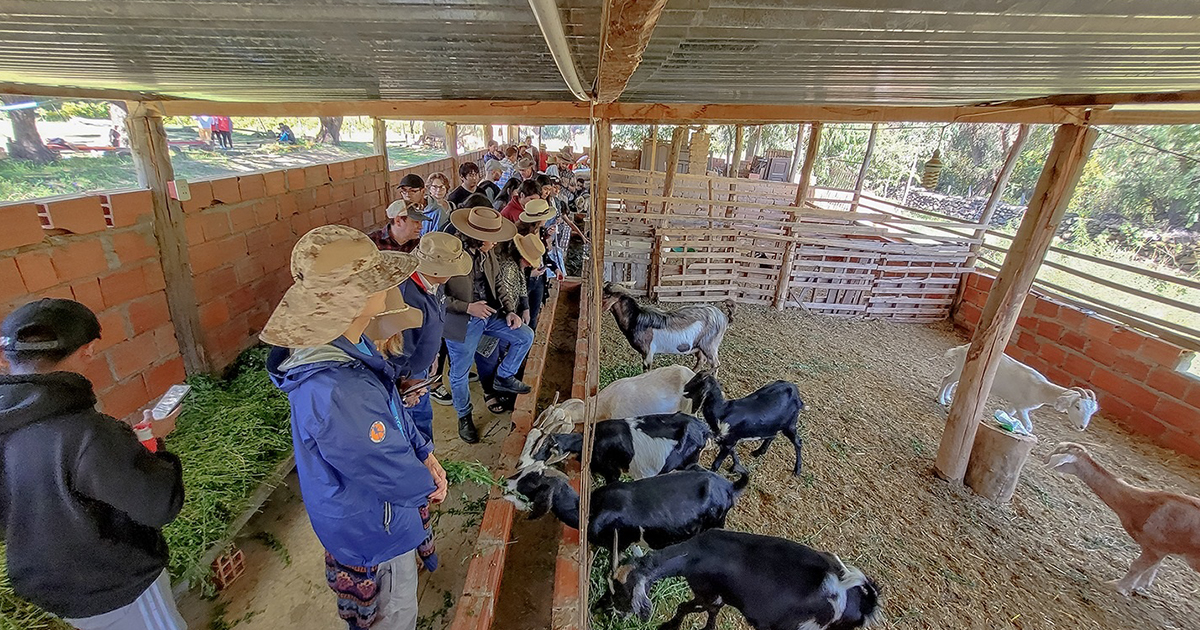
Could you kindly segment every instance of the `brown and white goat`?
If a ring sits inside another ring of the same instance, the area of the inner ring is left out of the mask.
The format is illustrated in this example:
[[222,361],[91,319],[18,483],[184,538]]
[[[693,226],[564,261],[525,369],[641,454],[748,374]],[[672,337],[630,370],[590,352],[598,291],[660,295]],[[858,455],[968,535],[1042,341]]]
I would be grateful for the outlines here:
[[620,284],[608,283],[603,288],[603,309],[612,311],[617,324],[634,349],[643,356],[643,370],[649,370],[656,354],[696,355],[695,369],[699,369],[702,361],[715,371],[719,366],[719,347],[736,307],[732,300],[725,301],[720,308],[710,305],[690,305],[671,312],[652,305],[640,305]]
[[1083,446],[1073,443],[1060,443],[1048,458],[1048,465],[1058,473],[1076,475],[1118,516],[1124,528],[1142,549],[1125,576],[1115,582],[1118,592],[1127,596],[1134,591],[1150,589],[1163,558],[1169,555],[1181,555],[1195,571],[1200,572],[1200,499],[1181,494],[1137,488],[1117,478],[1098,464]]

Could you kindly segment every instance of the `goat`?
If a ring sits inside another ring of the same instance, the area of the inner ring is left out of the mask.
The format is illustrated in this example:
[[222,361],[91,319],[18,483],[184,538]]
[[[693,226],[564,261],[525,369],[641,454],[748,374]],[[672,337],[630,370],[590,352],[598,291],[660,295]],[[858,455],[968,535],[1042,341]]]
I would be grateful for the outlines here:
[[[675,413],[671,414],[657,414],[625,419],[612,419],[599,422],[595,425],[593,436],[592,471],[602,476],[608,484],[618,481],[622,473],[629,472],[634,479],[641,479],[673,471],[696,463],[710,436],[709,429],[702,421],[688,414]],[[539,425],[530,431],[521,459],[522,466],[536,460],[554,464],[572,453],[578,456],[582,452],[583,436],[578,433],[559,433],[554,430],[572,426],[561,420],[559,424]]]
[[[1002,358],[996,372],[992,393],[1008,403],[1007,413],[1020,419],[1027,432],[1032,433],[1033,425],[1028,413],[1044,405],[1052,405],[1055,410],[1066,414],[1079,431],[1084,431],[1098,408],[1096,394],[1092,390],[1078,387],[1066,388],[1054,384],[1039,372],[1005,354]],[[940,404],[949,405],[956,385],[960,377],[969,344],[964,344],[947,350],[943,357],[955,360],[954,367],[943,377],[937,399]]]
[[[615,418],[629,418],[654,414],[667,414],[692,411],[690,403],[683,395],[684,385],[695,375],[691,369],[681,365],[674,365],[657,368],[638,375],[615,380],[596,395],[597,421]],[[551,421],[549,417],[560,413],[563,419],[577,425],[584,421],[585,402],[577,397],[559,403],[556,396],[555,402],[539,415],[538,422]]]
[[1125,576],[1114,582],[1118,591],[1126,596],[1137,590],[1149,590],[1164,558],[1169,555],[1182,555],[1193,569],[1200,572],[1200,499],[1180,494],[1137,488],[1117,478],[1098,464],[1083,446],[1073,443],[1060,443],[1047,459],[1049,467],[1059,473],[1075,475],[1089,487],[1103,503],[1115,512],[1127,532],[1141,548],[1141,554],[1136,558]]
[[802,466],[802,441],[797,430],[799,412],[806,409],[796,384],[784,381],[775,381],[740,399],[728,400],[724,398],[720,384],[711,372],[701,371],[685,387],[684,394],[702,414],[714,435],[719,450],[711,469],[718,470],[726,457],[731,455],[733,470],[739,472],[744,470],[736,452],[736,445],[743,440],[763,439],[762,443],[752,454],[755,458],[765,454],[778,433],[782,432],[793,443],[796,455],[794,475],[800,476]]
[[714,630],[720,609],[728,604],[742,613],[751,628],[758,630],[847,630],[866,626],[874,620],[879,608],[879,586],[855,567],[846,565],[836,556],[781,538],[716,529],[702,533],[686,541],[635,559],[615,571],[613,602],[619,613],[634,613],[644,621],[651,617],[653,605],[648,594],[651,587],[662,578],[681,576],[686,580],[694,595],[694,599],[679,604],[673,617],[660,626],[659,630],[678,630],[687,614],[707,611],[708,617],[704,630]]
[[731,299],[722,303],[722,308],[710,305],[691,305],[669,312],[652,305],[640,305],[622,286],[607,282],[603,289],[603,310],[613,312],[617,325],[630,343],[643,356],[643,370],[650,370],[656,353],[685,355],[696,354],[696,370],[704,361],[714,370],[719,368],[719,347],[737,306]]
[[[659,549],[688,539],[705,530],[724,527],[727,514],[749,482],[749,475],[744,472],[736,482],[694,466],[690,469],[629,482],[618,482],[598,487],[591,494],[588,529],[588,539],[591,543],[613,549],[614,568],[620,551],[641,540],[652,549]],[[531,511],[530,518],[538,518],[550,510],[566,525],[578,529],[579,496],[562,472],[535,461],[506,483],[505,497],[519,509]]]

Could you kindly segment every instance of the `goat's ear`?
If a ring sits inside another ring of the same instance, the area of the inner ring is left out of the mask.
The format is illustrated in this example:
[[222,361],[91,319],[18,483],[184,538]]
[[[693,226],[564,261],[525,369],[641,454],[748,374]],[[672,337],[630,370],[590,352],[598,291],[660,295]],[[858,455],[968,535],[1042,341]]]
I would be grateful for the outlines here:
[[632,563],[624,564],[618,567],[613,573],[612,578],[616,583],[625,584],[634,567]]
[[1067,464],[1073,463],[1077,461],[1077,456],[1069,453],[1057,453],[1050,456],[1047,463],[1050,468],[1057,469]]

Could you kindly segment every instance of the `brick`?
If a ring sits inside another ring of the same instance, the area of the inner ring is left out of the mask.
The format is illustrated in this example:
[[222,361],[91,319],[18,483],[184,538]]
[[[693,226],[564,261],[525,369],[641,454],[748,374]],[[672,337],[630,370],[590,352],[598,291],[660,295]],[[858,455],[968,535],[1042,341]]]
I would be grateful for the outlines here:
[[114,346],[106,353],[114,375],[120,381],[137,374],[144,370],[157,361],[159,354],[153,342],[152,333],[147,333]]
[[278,218],[279,214],[279,202],[273,198],[262,200],[254,205],[253,210],[255,224],[260,226],[275,222]]
[[39,243],[44,239],[45,235],[38,213],[38,205],[31,203],[0,205],[0,225],[5,226],[0,232],[0,250],[6,250]]
[[94,278],[75,281],[71,286],[71,291],[74,300],[83,304],[94,312],[99,313],[105,309],[105,304],[102,295],[100,285],[98,280]]
[[28,294],[16,263],[15,257],[0,257],[0,302],[5,301]]
[[301,190],[305,188],[305,170],[302,168],[293,168],[285,171],[288,190],[295,191]]
[[149,191],[139,190],[119,193],[113,193],[106,195],[114,228],[129,227],[135,225],[145,217],[153,217],[153,205]]
[[1088,316],[1076,308],[1062,306],[1059,312],[1059,318],[1064,327],[1070,329],[1079,329]]
[[150,292],[146,286],[144,265],[118,271],[100,278],[100,284],[105,303],[111,306],[119,305],[146,295]]
[[990,291],[994,283],[994,276],[976,273],[975,276],[975,283],[977,288],[986,293]]
[[281,170],[275,170],[262,173],[267,196],[279,196],[284,194],[287,190],[287,180],[285,171]]
[[80,240],[75,240],[57,249],[52,257],[53,265],[59,280],[69,280],[103,274],[110,269],[101,242],[98,238],[93,237]]
[[244,313],[254,306],[256,299],[256,294],[252,287],[243,285],[238,287],[227,296],[228,305],[232,313]]
[[1173,399],[1165,397],[1160,397],[1152,412],[1153,415],[1165,424],[1175,427],[1191,435],[1200,435],[1200,410]]
[[207,329],[212,329],[220,326],[228,322],[230,318],[228,308],[224,300],[215,300],[202,305],[199,309],[199,317],[202,328]]
[[1036,327],[1036,331],[1038,335],[1052,341],[1057,341],[1061,336],[1064,330],[1062,326],[1054,322],[1045,320],[1039,320]]
[[1200,383],[1194,382],[1189,390],[1183,399],[1186,403],[1194,407],[1200,408]]
[[1120,372],[1139,382],[1144,382],[1148,377],[1152,368],[1149,364],[1127,355],[1122,354],[1114,364],[1115,369]]
[[330,182],[329,173],[329,169],[323,163],[318,165],[310,166],[304,168],[304,185],[308,188],[312,188],[326,184]]
[[119,419],[123,419],[145,407],[150,398],[146,391],[143,379],[139,376],[135,376],[114,385],[105,392],[101,399],[104,412]]
[[1066,357],[1066,351],[1057,345],[1049,343],[1042,343],[1040,349],[1040,353],[1043,359],[1049,364],[1053,366],[1061,366]]
[[236,286],[236,278],[232,266],[203,273],[195,272],[193,266],[194,284],[197,300],[200,304],[204,304],[226,294]]
[[1121,350],[1129,352],[1134,352],[1139,349],[1145,337],[1142,333],[1121,327],[1115,330],[1110,339],[1110,343],[1115,347]]
[[553,592],[553,601],[556,605],[578,602],[580,597],[579,581],[579,565],[573,558],[558,556],[556,560],[555,574]]
[[134,335],[138,335],[156,328],[161,325],[170,321],[170,316],[165,293],[157,292],[129,303],[127,311]]
[[152,236],[138,231],[116,232],[111,237],[113,248],[121,264],[127,264],[146,259],[157,259],[159,254],[156,242]]
[[[1164,434],[1168,427],[1149,414],[1141,411],[1135,405],[1126,416],[1116,418],[1119,424],[1124,426],[1133,432],[1150,438],[1155,439]],[[1106,403],[1101,401],[1101,409],[1105,408]]]
[[1107,343],[1114,331],[1114,325],[1108,322],[1093,316],[1086,319],[1083,324],[1082,330],[1084,334],[1093,340]]
[[52,229],[62,229],[77,234],[86,234],[104,231],[107,227],[99,195],[50,199],[38,204],[49,217]]
[[185,213],[192,213],[197,212],[212,205],[213,199],[213,192],[211,182],[207,181],[199,181],[197,182],[189,182],[189,191],[191,194],[191,199],[181,203],[182,208]]
[[1183,352],[1181,348],[1155,337],[1145,337],[1138,353],[1142,358],[1152,363],[1174,369],[1179,366]]
[[1078,354],[1068,353],[1062,367],[1079,380],[1085,382],[1089,382],[1092,377],[1095,370],[1095,364],[1089,359]]
[[[225,265],[237,257],[227,249],[224,241],[218,241],[206,242],[189,248],[189,260],[193,276],[198,275]],[[239,255],[245,255],[243,250]]]
[[1065,330],[1062,334],[1059,339],[1062,345],[1078,351],[1083,352],[1088,340],[1086,337],[1072,330]]
[[277,199],[279,206],[278,217],[288,217],[299,212],[296,195],[293,193],[288,193],[278,197]]
[[180,349],[175,334],[174,325],[169,323],[156,328],[151,335],[153,339],[153,345],[156,350],[158,358],[175,356],[180,354]]
[[231,209],[229,212],[229,219],[232,232],[237,233],[243,233],[247,230],[256,226],[254,207],[251,205]]
[[267,195],[265,181],[262,174],[258,173],[254,173],[237,177],[241,201],[247,201],[255,199],[259,199]]
[[246,236],[247,248],[251,255],[257,257],[270,248],[273,243],[270,236],[270,231],[268,227],[259,227],[248,231],[245,235]]
[[111,308],[97,316],[101,326],[101,338],[97,344],[97,351],[103,351],[125,341],[130,338],[127,328],[128,324],[125,314],[122,309]]
[[1031,353],[1037,353],[1040,347],[1034,335],[1026,332],[1020,332],[1018,336],[1017,343],[1018,347],[1026,350]]
[[216,180],[212,180],[210,183],[213,201],[226,204],[233,204],[241,201],[240,191],[236,177],[232,177]]
[[1036,315],[1048,319],[1057,319],[1059,312],[1059,306],[1053,302],[1043,299],[1037,299],[1033,310]]
[[151,400],[161,397],[173,385],[182,383],[186,377],[182,358],[177,356],[162,363],[148,369],[143,373],[143,377],[147,392]]
[[1182,432],[1173,430],[1167,430],[1159,441],[1169,448],[1181,454],[1200,460],[1200,439],[1188,435]]
[[[94,390],[98,393],[102,392],[110,387],[115,383],[115,379],[112,374],[111,368],[105,356],[99,355],[94,357],[84,365],[82,375],[92,383]],[[98,397],[102,398],[102,394]]]
[[1106,343],[1093,340],[1087,344],[1087,355],[1099,365],[1114,369],[1118,368],[1118,364],[1127,356]]
[[42,291],[58,284],[59,279],[49,256],[45,253],[38,251],[18,255],[14,258],[22,280],[28,292],[35,293]]
[[184,222],[185,234],[186,240],[189,246],[198,245],[206,241],[203,231],[204,215],[196,214],[185,216]]
[[217,240],[229,235],[231,231],[229,216],[230,212],[222,210],[212,210],[200,215],[199,219],[200,225],[203,232],[205,242]]
[[316,194],[314,189],[305,189],[292,194],[295,200],[297,213],[301,214],[309,212],[316,207]]
[[148,292],[160,291],[166,289],[166,283],[162,268],[157,262],[152,262],[143,267],[145,275],[145,281]]

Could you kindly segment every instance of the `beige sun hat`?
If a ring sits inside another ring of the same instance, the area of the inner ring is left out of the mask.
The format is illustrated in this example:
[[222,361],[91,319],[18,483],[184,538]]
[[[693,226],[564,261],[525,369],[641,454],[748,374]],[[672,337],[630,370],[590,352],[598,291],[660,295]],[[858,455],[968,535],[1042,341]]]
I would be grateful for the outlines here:
[[413,252],[418,262],[417,271],[421,274],[443,278],[464,275],[472,270],[472,259],[464,252],[461,240],[449,234],[442,232],[431,232],[422,236],[417,247]]
[[574,154],[570,146],[565,146],[559,150],[556,155],[556,159],[573,164],[575,160]]
[[338,338],[361,313],[370,296],[389,289],[386,312],[380,315],[397,315],[409,309],[396,287],[417,268],[417,260],[412,255],[398,252],[380,252],[372,241],[360,231],[342,225],[328,225],[315,228],[301,237],[294,247],[291,258],[291,271],[295,283],[287,291],[270,317],[259,338],[267,343],[283,347],[300,348],[326,344]]
[[464,235],[485,242],[503,242],[511,240],[516,234],[517,229],[514,223],[501,215],[492,207],[480,207],[464,208],[454,211],[450,218],[452,224]]
[[525,203],[523,210],[519,216],[520,221],[527,223],[534,223],[547,220],[555,216],[555,212],[546,200],[540,199],[531,199]]
[[546,249],[538,234],[533,233],[525,235],[519,235],[513,238],[513,242],[521,256],[533,267],[537,267],[541,265]]

